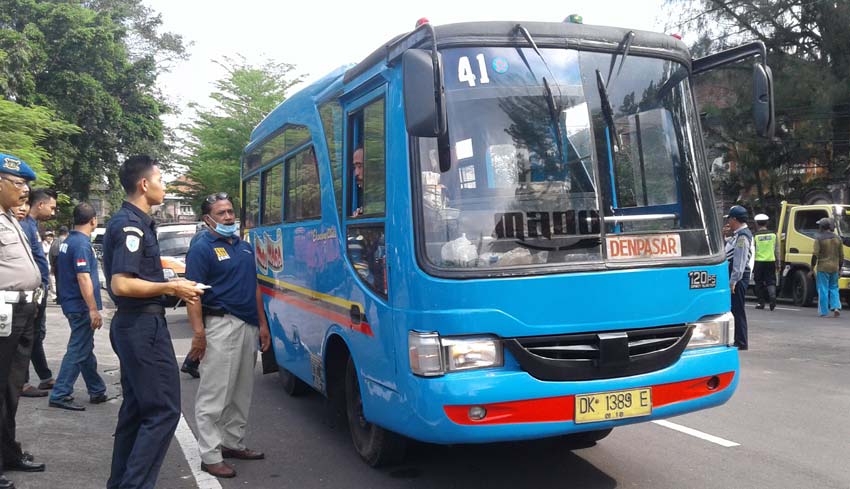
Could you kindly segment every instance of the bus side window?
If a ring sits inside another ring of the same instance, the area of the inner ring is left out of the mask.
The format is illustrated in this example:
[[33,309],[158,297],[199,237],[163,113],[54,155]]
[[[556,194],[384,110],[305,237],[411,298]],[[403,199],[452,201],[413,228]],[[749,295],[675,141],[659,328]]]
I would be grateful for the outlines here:
[[387,295],[385,227],[386,194],[385,123],[385,100],[381,98],[348,115],[349,129],[348,185],[349,193],[348,202],[347,253],[358,277],[372,289],[382,295]]

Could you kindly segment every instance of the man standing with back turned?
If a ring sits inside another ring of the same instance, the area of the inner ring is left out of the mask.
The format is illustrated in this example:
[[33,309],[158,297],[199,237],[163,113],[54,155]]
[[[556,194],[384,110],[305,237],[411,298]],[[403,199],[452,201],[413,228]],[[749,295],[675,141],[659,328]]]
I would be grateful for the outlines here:
[[108,222],[103,244],[104,270],[112,299],[117,309],[110,326],[110,340],[120,362],[121,378],[124,399],[118,416],[108,489],[151,489],[155,487],[159,471],[180,417],[180,394],[179,373],[161,299],[162,294],[176,296],[193,305],[202,292],[194,287],[196,283],[184,280],[166,282],[162,269],[154,221],[149,214],[151,207],[163,203],[165,192],[157,162],[149,156],[141,155],[126,159],[119,171],[119,178],[128,198]]
[[778,253],[778,242],[776,234],[767,229],[767,225],[769,218],[766,214],[757,214],[754,218],[757,230],[754,235],[755,245],[755,257],[753,275],[756,295],[758,302],[756,309],[765,309],[765,293],[769,301],[769,307],[772,312],[776,306],[776,257]]

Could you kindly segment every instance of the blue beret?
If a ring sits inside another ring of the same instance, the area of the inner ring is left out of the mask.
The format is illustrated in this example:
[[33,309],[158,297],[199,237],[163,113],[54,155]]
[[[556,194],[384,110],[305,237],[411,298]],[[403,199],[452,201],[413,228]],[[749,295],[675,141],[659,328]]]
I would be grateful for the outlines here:
[[36,180],[36,173],[21,159],[11,155],[0,153],[0,172],[7,173],[24,179],[28,181]]

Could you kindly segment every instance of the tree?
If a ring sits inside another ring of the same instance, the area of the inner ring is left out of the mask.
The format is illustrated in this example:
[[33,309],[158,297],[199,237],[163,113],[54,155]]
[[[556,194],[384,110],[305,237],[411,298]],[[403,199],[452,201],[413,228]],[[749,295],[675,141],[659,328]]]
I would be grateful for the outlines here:
[[44,170],[44,162],[50,159],[50,154],[39,144],[48,137],[60,137],[78,133],[80,128],[56,119],[52,111],[43,107],[25,107],[10,101],[0,100],[0,153],[10,154],[20,158],[33,168],[37,175],[36,186],[41,187],[50,187],[53,183],[53,177]]
[[44,162],[46,170],[54,175],[57,189],[81,200],[87,199],[93,187],[108,178],[112,188],[118,188],[116,175],[120,161],[126,155],[142,151],[161,157],[171,151],[164,143],[164,128],[159,116],[169,110],[155,86],[156,78],[168,60],[185,54],[182,38],[172,34],[158,34],[162,19],[144,7],[139,0],[47,1],[25,0],[0,0],[0,96],[26,107],[47,107],[63,120],[81,128],[77,133],[47,131],[47,137],[39,144],[53,156]]
[[[678,8],[678,20],[673,22],[679,31],[698,33],[700,37],[692,49],[697,56],[720,50],[751,40],[760,40],[766,45],[775,80],[776,111],[779,144],[768,144],[751,139],[741,139],[740,134],[752,134],[751,130],[742,133],[742,120],[751,120],[745,103],[734,104],[730,107],[704,107],[715,124],[714,143],[736,153],[741,187],[756,185],[760,200],[772,191],[762,185],[777,181],[776,174],[785,165],[821,164],[835,176],[846,167],[844,163],[850,155],[850,85],[846,82],[850,76],[850,31],[846,27],[850,22],[850,2],[794,0],[669,0],[667,4]],[[742,88],[748,84],[737,75],[728,75]],[[750,99],[742,90],[736,98],[742,102]]]
[[254,127],[284,99],[288,90],[302,81],[302,77],[291,75],[295,65],[268,61],[259,66],[250,65],[243,57],[222,59],[218,64],[226,70],[226,76],[214,83],[215,90],[209,97],[216,103],[211,109],[195,105],[196,115],[192,123],[184,128],[187,134],[185,146],[190,151],[185,160],[189,182],[180,193],[189,197],[197,212],[205,195],[225,191],[234,198],[234,207],[239,205],[238,197],[240,193],[240,159]]

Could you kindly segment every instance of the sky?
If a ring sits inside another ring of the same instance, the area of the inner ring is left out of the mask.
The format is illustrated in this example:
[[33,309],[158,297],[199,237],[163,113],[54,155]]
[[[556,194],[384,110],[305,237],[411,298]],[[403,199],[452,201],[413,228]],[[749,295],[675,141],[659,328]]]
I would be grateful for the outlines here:
[[[224,76],[224,70],[212,61],[242,54],[249,62],[259,64],[268,59],[296,65],[296,73],[305,75],[306,85],[340,66],[358,62],[396,35],[412,30],[419,18],[426,17],[435,25],[485,20],[534,21],[559,21],[574,13],[582,15],[586,24],[606,25],[661,32],[666,17],[661,14],[662,0],[633,0],[626,2],[572,0],[560,6],[551,0],[529,0],[490,2],[455,0],[432,0],[428,2],[372,0],[368,1],[306,0],[273,1],[267,0],[145,0],[145,4],[162,15],[164,30],[181,34],[189,45],[190,59],[178,63],[159,79],[160,88],[172,102],[183,108],[191,101],[211,107],[209,96],[214,81]],[[165,122],[170,125],[189,117],[190,113],[184,109],[177,118]]]

